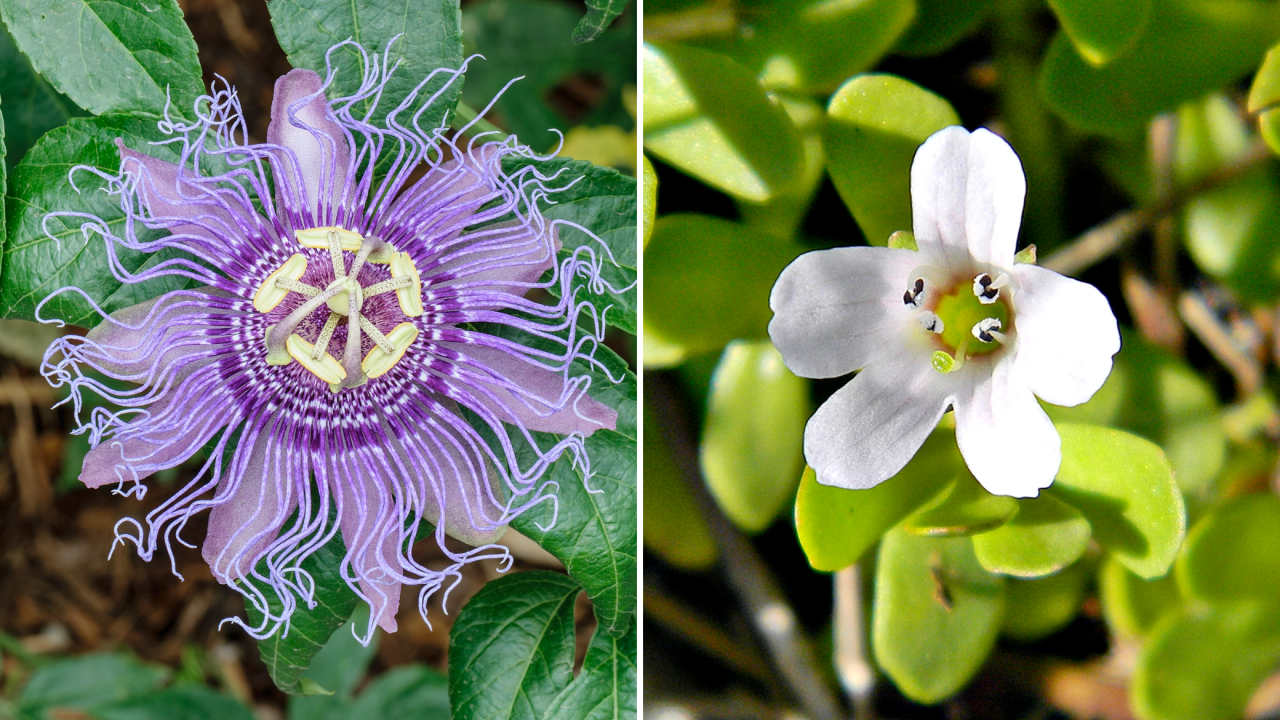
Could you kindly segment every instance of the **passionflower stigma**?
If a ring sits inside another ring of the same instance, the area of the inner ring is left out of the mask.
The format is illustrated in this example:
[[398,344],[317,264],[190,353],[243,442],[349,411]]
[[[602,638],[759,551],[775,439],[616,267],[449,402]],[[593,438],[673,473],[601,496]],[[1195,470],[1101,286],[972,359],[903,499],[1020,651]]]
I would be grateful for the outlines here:
[[1121,343],[1117,323],[1106,298],[1094,287],[1034,265],[1014,262],[1026,186],[1019,158],[1005,141],[989,131],[949,127],[933,135],[918,149],[911,168],[913,231],[917,248],[848,247],[806,253],[785,268],[772,290],[769,335],[790,369],[802,377],[825,378],[861,371],[818,409],[805,426],[804,455],[821,483],[851,489],[872,488],[902,470],[949,408],[954,409],[958,448],[975,478],[992,494],[1030,498],[1052,483],[1062,459],[1059,434],[1035,398],[1066,407],[1086,402],[1105,381]]
[[[465,68],[435,70],[377,124],[371,121],[394,70],[385,56],[364,54],[363,79],[355,95],[327,98],[336,73],[295,69],[277,80],[266,143],[250,143],[235,90],[217,84],[195,104],[196,122],[166,118],[159,126],[181,158],[174,164],[119,144],[120,173],[95,172],[119,198],[125,222],[110,225],[95,216],[59,212],[62,221],[79,220],[85,239],[103,238],[114,273],[125,284],[169,278],[186,287],[108,315],[84,336],[66,336],[48,349],[42,371],[53,385],[67,385],[79,416],[85,393],[96,393],[116,409],[95,408],[78,430],[91,438],[80,478],[89,488],[115,484],[117,493],[143,497],[146,477],[210,449],[197,476],[140,520],[125,518],[116,527],[116,542],[131,541],[148,561],[161,544],[170,552],[193,514],[210,511],[202,553],[217,579],[241,592],[265,618],[256,626],[232,617],[260,639],[285,627],[298,604],[314,605],[314,582],[300,563],[338,535],[345,544],[342,577],[371,608],[370,623],[394,632],[402,585],[419,586],[418,609],[425,620],[428,598],[457,584],[463,564],[483,558],[512,559],[498,540],[511,520],[535,505],[556,502],[549,466],[566,455],[590,476],[584,437],[615,424],[617,412],[589,397],[587,366],[609,375],[593,357],[607,312],[579,299],[584,284],[597,293],[618,292],[599,277],[609,252],[584,227],[545,218],[538,206],[572,181],[538,172],[535,153],[515,139],[420,124],[421,116],[461,82]],[[450,561],[442,570],[423,566],[409,551],[425,522]],[[154,253],[160,261],[131,273],[119,262],[119,248]],[[558,254],[569,229],[586,237],[572,253]],[[476,547],[461,551],[445,546],[446,533]]]

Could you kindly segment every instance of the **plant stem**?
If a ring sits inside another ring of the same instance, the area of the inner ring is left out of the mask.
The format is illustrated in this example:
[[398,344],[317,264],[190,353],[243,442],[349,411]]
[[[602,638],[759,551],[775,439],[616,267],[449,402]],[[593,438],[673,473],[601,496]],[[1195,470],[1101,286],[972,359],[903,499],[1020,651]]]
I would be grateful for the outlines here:
[[855,564],[836,573],[834,579],[835,610],[834,615],[834,653],[835,667],[842,686],[852,708],[854,720],[870,720],[873,714],[872,697],[875,681],[874,670],[867,656],[860,572],[859,566]]
[[719,510],[706,488],[700,473],[695,435],[689,419],[693,416],[671,372],[646,372],[644,377],[646,401],[664,421],[661,425],[663,436],[673,450],[674,460],[720,551],[721,564],[753,627],[762,640],[783,680],[809,717],[819,720],[834,720],[840,712],[834,694],[822,681],[812,648],[800,629],[797,618],[779,588],[779,584],[750,543]]

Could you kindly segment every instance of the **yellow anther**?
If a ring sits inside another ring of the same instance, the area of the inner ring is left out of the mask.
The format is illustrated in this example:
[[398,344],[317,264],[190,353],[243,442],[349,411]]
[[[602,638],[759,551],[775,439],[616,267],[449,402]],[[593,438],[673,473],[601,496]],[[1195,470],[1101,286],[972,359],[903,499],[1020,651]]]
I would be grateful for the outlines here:
[[356,232],[336,227],[319,227],[295,231],[295,237],[301,245],[308,248],[325,249],[329,248],[328,232],[333,231],[338,232],[340,245],[343,251],[355,252],[359,250],[364,238]]
[[346,378],[346,372],[338,361],[326,352],[318,360],[311,357],[315,346],[294,333],[286,340],[286,347],[290,356],[309,371],[328,384],[335,384]]
[[255,310],[265,313],[275,308],[287,296],[289,291],[277,286],[276,282],[277,278],[286,278],[296,281],[300,279],[307,269],[307,259],[301,254],[295,253],[279,268],[268,276],[256,293],[253,302]]
[[399,253],[391,260],[390,267],[391,274],[393,278],[408,277],[413,281],[410,287],[397,288],[396,293],[402,312],[409,317],[418,317],[424,313],[421,297],[422,291],[420,277],[416,267],[407,253]]
[[398,325],[386,336],[394,347],[392,353],[387,353],[380,347],[376,345],[366,356],[362,362],[361,369],[370,379],[378,377],[392,369],[419,335],[419,331],[413,324],[405,322]]
[[367,261],[371,263],[389,265],[399,253],[390,243],[386,243],[381,251],[370,254]]

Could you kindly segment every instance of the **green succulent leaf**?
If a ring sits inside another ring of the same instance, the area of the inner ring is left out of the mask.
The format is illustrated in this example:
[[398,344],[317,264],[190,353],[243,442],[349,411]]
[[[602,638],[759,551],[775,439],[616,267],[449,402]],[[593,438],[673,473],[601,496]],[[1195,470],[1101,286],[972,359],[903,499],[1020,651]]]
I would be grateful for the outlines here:
[[1005,606],[1006,588],[1004,579],[983,570],[973,553],[972,544],[968,538],[942,538],[915,536],[897,528],[887,534],[881,545],[876,568],[872,632],[872,644],[876,660],[903,693],[914,701],[927,704],[937,703],[959,691],[979,669],[994,645]]
[[541,720],[557,697],[573,681],[574,637],[574,602],[581,588],[567,576],[544,571],[530,571],[506,575],[486,584],[463,608],[451,630],[448,677],[450,702],[454,720]]
[[973,536],[974,548],[979,562],[990,572],[1024,578],[1043,577],[1057,572],[1078,560],[1087,548],[1090,537],[1090,524],[1077,509],[1045,493],[1042,497],[1015,501],[1019,510],[1012,520],[993,530]]
[[1049,4],[1058,18],[1066,35],[1071,41],[1078,53],[1093,66],[1102,67],[1134,45],[1145,30],[1151,14],[1153,0],[1049,0]]
[[1032,642],[1051,635],[1069,624],[1079,612],[1086,596],[1094,563],[1082,560],[1052,575],[1035,579],[1009,578],[1006,584],[1006,607],[1001,627],[1001,635],[1022,642]]
[[1138,576],[1113,557],[1108,557],[1104,562],[1098,580],[1100,598],[1104,615],[1111,630],[1118,635],[1134,638],[1144,638],[1168,613],[1180,609],[1181,599],[1174,573],[1150,581]]
[[[323,78],[327,76],[326,57],[335,44],[351,39],[367,52],[381,57],[394,38],[400,36],[387,54],[386,67],[400,65],[381,93],[377,112],[368,120],[378,126],[387,113],[397,107],[420,82],[438,68],[460,68],[462,60],[461,16],[457,2],[420,2],[416,0],[363,0],[359,2],[337,4],[323,0],[273,0],[268,6],[275,35],[293,67],[313,70]],[[363,78],[364,58],[356,48],[346,45],[331,55],[335,78],[326,93],[329,98],[352,95],[359,89]],[[423,128],[438,125],[454,107],[463,90],[460,78],[448,85],[448,78],[439,74],[418,93],[415,109],[434,94],[449,86],[418,121]],[[354,115],[360,116],[360,109],[368,107],[373,100],[361,100],[351,109]]]
[[952,432],[935,431],[902,471],[879,485],[866,490],[851,490],[819,484],[812,468],[805,469],[797,495],[795,516],[797,533],[801,545],[813,569],[830,572],[838,571],[855,563],[893,527],[914,511],[929,503],[947,490],[964,470]]
[[908,533],[930,536],[955,536],[986,532],[1004,525],[1018,512],[1018,502],[1010,497],[994,495],[986,491],[968,471],[957,467],[957,476],[947,493],[917,512],[907,517],[902,526]]
[[989,15],[996,0],[917,0],[918,11],[914,23],[895,48],[895,52],[910,56],[926,56],[940,54],[977,29]]
[[642,54],[644,85],[644,146],[650,154],[713,187],[739,199],[762,204],[790,188],[800,172],[804,158],[799,133],[781,105],[769,99],[750,71],[722,55],[691,47],[645,44]]
[[780,272],[802,250],[798,245],[779,240],[737,223],[698,214],[676,214],[659,217],[645,255],[645,337],[655,337],[691,353],[718,351],[733,339],[762,339],[767,337],[767,325],[771,315],[767,298]]
[[1056,480],[1047,493],[1080,511],[1090,524],[1093,539],[1135,573],[1144,578],[1160,577],[1169,570],[1181,546],[1186,526],[1185,508],[1170,465],[1162,450],[1153,443],[1122,431],[1109,428],[1064,423],[1057,426],[1062,442],[1062,463]]
[[1183,554],[1179,557],[1177,576],[1180,588],[1186,596],[1217,604],[1223,604],[1241,601],[1262,601],[1280,606],[1280,589],[1274,581],[1280,571],[1280,556],[1276,552],[1276,532],[1280,532],[1280,498],[1269,494],[1251,494],[1230,501],[1199,520],[1188,537]]
[[685,485],[650,403],[646,403],[644,409],[644,432],[643,439],[644,479],[642,491],[644,495],[643,540],[646,549],[655,553],[674,566],[687,571],[700,571],[709,568],[716,560],[717,550],[706,522]]
[[807,383],[787,370],[777,350],[768,341],[734,341],[726,347],[711,383],[711,392],[703,422],[700,449],[701,466],[709,491],[727,517],[747,533],[756,533],[766,529],[792,500],[804,465],[802,449],[804,425],[810,413]]
[[136,111],[160,114],[172,100],[171,111],[177,115],[193,117],[193,102],[202,92],[201,70],[195,42],[176,0],[8,0],[0,6],[0,14],[15,42],[42,76],[77,104],[95,114]]
[[838,89],[829,102],[824,140],[827,156],[827,168],[840,195],[870,243],[883,246],[893,232],[912,229],[910,186],[910,168],[917,149],[929,136],[945,127],[959,124],[959,118],[946,100],[906,80],[892,75],[871,74],[853,78]]

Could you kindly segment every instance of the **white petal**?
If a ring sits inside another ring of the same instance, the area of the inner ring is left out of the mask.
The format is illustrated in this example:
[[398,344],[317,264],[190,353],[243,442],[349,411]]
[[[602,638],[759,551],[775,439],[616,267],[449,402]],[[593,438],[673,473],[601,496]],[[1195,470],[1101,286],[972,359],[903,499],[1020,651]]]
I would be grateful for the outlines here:
[[900,471],[913,456],[936,425],[952,398],[955,380],[934,371],[927,362],[917,359],[913,362],[879,362],[868,367],[823,404],[807,423],[803,449],[808,464],[816,470],[818,482],[850,489],[871,488]]
[[960,451],[974,477],[991,493],[1016,497],[1035,497],[1041,489],[1049,486],[1055,477],[1061,461],[1060,439],[1055,428],[1031,392],[1016,375],[1013,362],[1006,360],[997,365],[993,374],[975,387],[969,397],[956,402],[956,435]]
[[1085,402],[1099,389],[1110,373],[1113,355],[1120,350],[1120,337],[1117,322],[1106,298],[1093,286],[1033,265],[1019,265],[1013,268],[1020,284],[1014,300],[1017,341],[1015,361],[1020,376],[1037,396],[1055,405],[1072,406]]
[[1007,142],[984,128],[970,134],[962,127],[948,127],[934,134],[918,149],[911,170],[911,188],[914,234],[922,252],[939,252],[952,264],[964,264],[971,256],[976,262],[1002,267],[1012,267],[1026,190],[1025,179],[1019,159]]
[[900,347],[899,334],[905,323],[911,323],[914,309],[904,305],[902,297],[909,285],[911,270],[924,262],[918,253],[908,250],[871,247],[848,247],[805,253],[785,268],[772,289],[770,303],[774,316],[769,325],[769,334],[788,367],[797,375],[813,378],[837,377],[864,367]]

